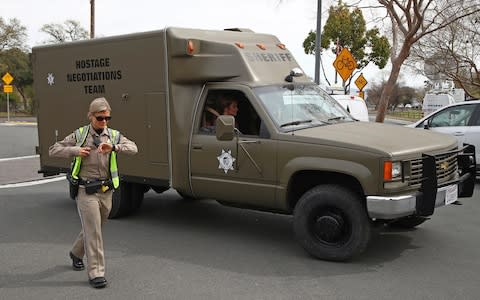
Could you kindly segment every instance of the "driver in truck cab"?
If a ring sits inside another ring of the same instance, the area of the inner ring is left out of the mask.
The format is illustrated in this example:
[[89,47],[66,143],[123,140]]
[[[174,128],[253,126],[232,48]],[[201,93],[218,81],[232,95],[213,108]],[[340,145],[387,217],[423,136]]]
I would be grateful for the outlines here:
[[[231,95],[223,95],[218,99],[217,103],[218,111],[209,106],[205,107],[204,118],[204,123],[201,130],[205,132],[215,133],[215,122],[217,117],[221,115],[230,115],[236,117],[239,110],[239,101]],[[235,127],[239,128],[238,127],[238,122]]]

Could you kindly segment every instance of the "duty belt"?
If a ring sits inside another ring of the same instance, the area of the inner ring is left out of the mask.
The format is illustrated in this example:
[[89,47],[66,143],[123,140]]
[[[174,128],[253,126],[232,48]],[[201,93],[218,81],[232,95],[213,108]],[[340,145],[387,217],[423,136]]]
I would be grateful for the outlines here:
[[104,193],[110,190],[114,189],[113,183],[111,179],[103,180],[87,180],[79,179],[79,185],[84,186],[87,194],[92,194],[100,191]]
[[104,185],[110,185],[112,184],[112,180],[110,179],[100,179],[84,180],[80,178],[78,181],[79,185],[87,185],[85,184],[95,183],[99,182]]

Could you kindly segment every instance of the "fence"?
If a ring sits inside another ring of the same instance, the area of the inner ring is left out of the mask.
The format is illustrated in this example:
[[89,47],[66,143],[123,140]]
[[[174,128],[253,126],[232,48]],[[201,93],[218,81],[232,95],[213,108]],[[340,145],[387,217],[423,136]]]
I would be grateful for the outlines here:
[[415,110],[411,109],[413,110],[406,110],[390,112],[387,114],[390,116],[407,119],[412,120],[418,120],[423,117],[423,114],[421,110]]

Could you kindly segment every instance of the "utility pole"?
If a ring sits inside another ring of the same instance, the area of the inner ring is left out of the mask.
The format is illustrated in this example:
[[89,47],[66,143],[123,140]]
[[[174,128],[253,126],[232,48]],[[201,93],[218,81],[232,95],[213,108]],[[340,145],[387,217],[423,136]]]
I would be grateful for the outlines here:
[[95,0],[90,0],[91,10],[90,9],[91,14],[90,19],[90,37],[92,40],[95,36]]
[[322,1],[318,0],[317,9],[317,23],[316,30],[315,51],[315,83],[318,85],[320,82],[320,67],[321,41],[321,23],[322,5]]

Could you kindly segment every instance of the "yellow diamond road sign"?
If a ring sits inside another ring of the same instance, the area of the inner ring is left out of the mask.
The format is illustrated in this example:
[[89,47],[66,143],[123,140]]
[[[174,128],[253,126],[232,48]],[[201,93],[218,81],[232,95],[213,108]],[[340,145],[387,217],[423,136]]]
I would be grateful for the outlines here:
[[2,80],[6,83],[4,84],[8,85],[12,82],[14,78],[7,72],[2,78]]
[[368,82],[367,81],[363,75],[363,72],[355,81],[356,86],[358,87],[361,92],[365,86]]
[[350,52],[347,48],[343,48],[333,63],[333,65],[344,81],[346,81],[351,75],[358,65]]

